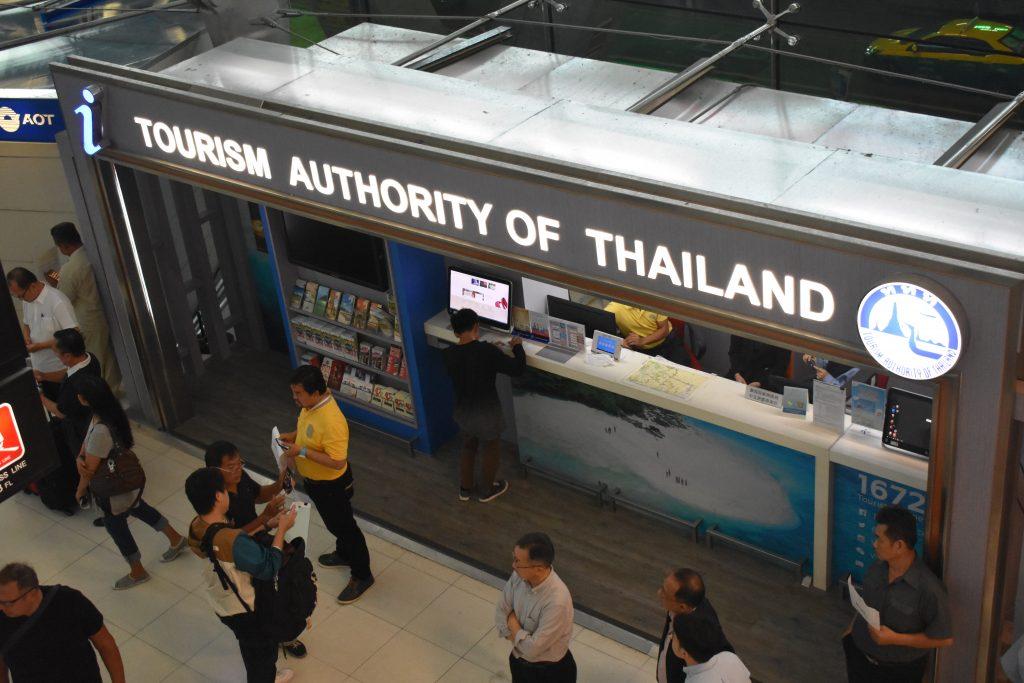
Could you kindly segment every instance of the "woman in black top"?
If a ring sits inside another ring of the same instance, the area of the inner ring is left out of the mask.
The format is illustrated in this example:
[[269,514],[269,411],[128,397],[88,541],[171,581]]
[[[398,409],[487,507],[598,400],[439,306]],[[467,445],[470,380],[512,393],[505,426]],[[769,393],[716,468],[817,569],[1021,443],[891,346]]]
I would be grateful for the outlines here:
[[452,328],[459,339],[459,343],[444,350],[444,362],[452,380],[455,394],[454,418],[465,436],[460,463],[460,500],[467,502],[473,491],[476,452],[483,441],[482,488],[478,500],[487,503],[507,491],[509,484],[504,480],[495,481],[500,459],[500,437],[504,427],[501,405],[495,385],[496,374],[500,373],[516,376],[525,371],[525,353],[518,337],[513,337],[510,343],[514,357],[509,357],[494,345],[479,340],[479,321],[477,313],[470,309],[461,309],[451,316]]

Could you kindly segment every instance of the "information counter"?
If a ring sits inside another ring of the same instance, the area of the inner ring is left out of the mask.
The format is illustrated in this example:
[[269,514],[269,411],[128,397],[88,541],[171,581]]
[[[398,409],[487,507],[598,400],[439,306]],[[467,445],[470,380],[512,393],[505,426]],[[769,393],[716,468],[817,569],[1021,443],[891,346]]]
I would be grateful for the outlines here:
[[[858,558],[870,557],[874,508],[911,495],[911,509],[923,520],[928,462],[881,447],[879,433],[848,424],[843,435],[814,423],[812,405],[805,416],[786,414],[779,409],[744,398],[744,385],[687,367],[681,370],[684,381],[662,390],[641,372],[647,362],[668,363],[624,348],[620,360],[604,366],[587,363],[588,350],[563,363],[537,355],[546,345],[526,339],[523,344],[530,373],[515,383],[514,398],[520,456],[525,463],[595,489],[605,483],[625,500],[687,522],[702,520],[702,527],[805,566],[818,589],[849,571],[859,578]],[[427,339],[439,346],[457,341],[445,311],[425,323]]]

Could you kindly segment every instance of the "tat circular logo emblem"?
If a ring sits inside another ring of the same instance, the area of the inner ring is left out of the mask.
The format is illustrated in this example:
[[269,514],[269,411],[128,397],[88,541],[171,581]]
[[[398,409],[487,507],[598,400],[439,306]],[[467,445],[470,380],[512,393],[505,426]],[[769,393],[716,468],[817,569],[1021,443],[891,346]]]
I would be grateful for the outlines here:
[[857,317],[859,334],[867,351],[883,368],[901,377],[916,380],[930,380],[941,376],[953,368],[961,355],[963,338],[960,325],[949,305],[932,292],[919,285],[905,282],[894,282],[880,285],[871,290],[861,302]]
[[4,106],[6,107],[0,107],[0,129],[8,133],[14,133],[19,129],[20,125],[18,114],[12,108]]

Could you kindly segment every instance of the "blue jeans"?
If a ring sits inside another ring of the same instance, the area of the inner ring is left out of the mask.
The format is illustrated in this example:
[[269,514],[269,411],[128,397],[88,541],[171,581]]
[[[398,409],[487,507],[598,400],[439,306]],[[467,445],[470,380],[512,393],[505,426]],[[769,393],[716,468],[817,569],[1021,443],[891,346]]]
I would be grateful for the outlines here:
[[110,513],[109,499],[98,499],[97,503],[104,514],[103,520],[105,528],[114,541],[125,560],[130,564],[141,560],[140,552],[128,526],[128,515],[138,518],[160,533],[170,524],[165,517],[140,497],[136,503],[129,511],[116,515]]

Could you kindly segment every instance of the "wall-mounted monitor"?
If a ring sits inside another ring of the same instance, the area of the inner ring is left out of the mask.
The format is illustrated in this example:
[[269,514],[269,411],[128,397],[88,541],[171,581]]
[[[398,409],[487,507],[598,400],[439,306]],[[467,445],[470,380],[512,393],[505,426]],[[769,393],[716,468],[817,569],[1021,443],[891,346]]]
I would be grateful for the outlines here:
[[932,418],[932,398],[897,388],[890,388],[887,395],[882,437],[883,445],[926,458],[930,456]]
[[358,284],[379,291],[389,291],[390,285],[385,241],[381,238],[291,214],[285,214],[285,240],[290,262],[333,277]]
[[475,311],[484,325],[507,332],[511,330],[511,310],[512,284],[510,280],[497,278],[470,271],[460,267],[450,266],[449,271],[449,314],[466,307]]

